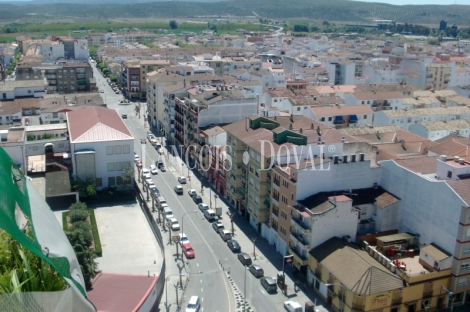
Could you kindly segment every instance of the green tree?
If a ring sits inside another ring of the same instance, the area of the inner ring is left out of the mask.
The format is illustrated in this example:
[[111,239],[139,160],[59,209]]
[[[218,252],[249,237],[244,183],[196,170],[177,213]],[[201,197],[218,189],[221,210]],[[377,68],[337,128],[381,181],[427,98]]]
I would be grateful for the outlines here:
[[95,182],[93,177],[90,177],[84,180],[81,179],[77,177],[74,177],[73,180],[72,184],[72,188],[76,191],[78,191],[80,197],[85,198],[92,197],[96,195]]
[[169,23],[170,28],[173,29],[177,29],[178,27],[178,25],[176,21],[175,20],[171,20]]
[[32,141],[36,139],[36,137],[34,135],[30,134],[29,134],[27,136],[27,141]]
[[95,260],[96,256],[90,248],[89,244],[86,240],[84,232],[80,230],[77,230],[66,233],[66,234],[74,250],[79,264],[85,281],[85,285],[87,289],[91,289],[93,276],[96,276],[97,264]]
[[45,133],[42,135],[42,139],[44,140],[46,139],[50,139],[54,136],[51,134]]

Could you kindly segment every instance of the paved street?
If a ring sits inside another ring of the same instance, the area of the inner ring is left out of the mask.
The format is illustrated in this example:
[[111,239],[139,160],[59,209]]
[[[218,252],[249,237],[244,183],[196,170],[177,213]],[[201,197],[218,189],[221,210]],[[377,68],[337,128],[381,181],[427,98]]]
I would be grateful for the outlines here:
[[[161,157],[165,161],[167,172],[161,172],[152,178],[160,192],[166,199],[184,232],[188,237],[196,253],[196,258],[191,260],[185,260],[185,270],[190,282],[186,283],[184,306],[190,296],[196,295],[201,298],[203,311],[243,311],[243,295],[246,291],[247,304],[255,311],[284,311],[283,302],[287,300],[293,300],[303,304],[307,301],[317,299],[317,310],[321,312],[326,311],[324,302],[310,290],[307,295],[302,291],[294,292],[293,287],[294,282],[291,278],[291,267],[286,267],[286,282],[289,286],[287,298],[280,290],[274,294],[268,294],[261,285],[258,279],[248,272],[215,231],[186,192],[191,188],[195,189],[199,195],[201,188],[201,183],[194,174],[190,172],[191,180],[184,186],[184,195],[176,195],[173,189],[178,183],[177,178],[184,170],[184,176],[189,175],[186,165],[182,165],[181,158],[171,156],[171,151],[165,150],[165,157],[160,156],[151,144],[140,144],[140,138],[146,138],[149,128],[144,125],[144,108],[139,119],[134,112],[135,104],[127,105],[119,105],[122,95],[116,95],[95,68],[98,87],[106,91],[102,95],[109,107],[117,110],[119,114],[126,113],[128,117],[125,122],[136,139],[135,144],[135,149],[142,159],[144,167],[148,167]],[[234,220],[235,239],[240,243],[243,252],[249,253],[253,260],[253,264],[258,264],[265,270],[265,276],[275,277],[278,271],[282,270],[282,257],[262,238],[249,225],[243,218],[237,215]],[[166,242],[167,275],[179,273],[175,263],[181,263],[181,260],[175,260],[176,246],[169,243],[169,232],[163,232],[163,237]],[[170,311],[176,310],[174,289],[174,285],[178,279],[177,275],[169,278],[168,287],[168,300],[170,305]],[[226,228],[230,229],[230,221],[226,213],[230,208],[221,199],[217,199],[217,206],[223,208],[222,222]],[[236,299],[233,289],[227,279],[228,272],[240,294]],[[205,203],[210,204],[209,189],[205,184],[203,199]],[[252,237],[257,237],[256,244],[256,259],[254,259]],[[165,293],[160,308],[164,309]],[[177,231],[171,235],[176,235],[182,231]],[[153,215],[158,219],[158,212]],[[213,206],[215,200],[212,196]]]

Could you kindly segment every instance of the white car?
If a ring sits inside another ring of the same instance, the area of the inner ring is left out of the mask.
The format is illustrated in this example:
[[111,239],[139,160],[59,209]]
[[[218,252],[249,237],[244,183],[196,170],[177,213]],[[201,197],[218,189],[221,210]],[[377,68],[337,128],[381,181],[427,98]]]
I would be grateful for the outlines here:
[[140,160],[140,156],[137,154],[135,154],[134,157],[135,160]]
[[151,177],[151,175],[149,169],[145,168],[143,168],[142,171],[142,175],[146,178]]
[[147,184],[153,183],[152,177],[150,176],[146,177],[145,178]]
[[284,303],[284,307],[287,311],[292,312],[302,312],[302,306],[297,302],[291,301],[287,301],[285,302]]
[[188,195],[191,197],[197,196],[197,194],[196,190],[192,189],[188,190]]
[[155,165],[151,165],[150,168],[150,173],[154,175],[157,175],[158,173],[158,171]]
[[161,156],[164,152],[163,148],[159,148],[158,151],[158,152]]
[[155,183],[152,181],[148,183],[148,185],[149,189],[156,188]]
[[189,243],[189,239],[188,238],[184,233],[180,233],[179,235],[178,233],[180,245],[187,244]]
[[170,217],[169,222],[171,225],[171,229],[174,231],[180,230],[180,226],[176,218],[171,218]]
[[186,184],[186,178],[184,176],[180,176],[179,178],[178,176],[178,182],[181,184]]

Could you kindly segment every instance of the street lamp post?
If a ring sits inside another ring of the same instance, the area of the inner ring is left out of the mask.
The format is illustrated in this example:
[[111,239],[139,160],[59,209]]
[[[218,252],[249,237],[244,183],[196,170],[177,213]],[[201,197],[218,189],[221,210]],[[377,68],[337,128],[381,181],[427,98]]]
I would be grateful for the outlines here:
[[183,214],[182,218],[182,222],[181,233],[184,233],[184,217],[189,213],[199,212],[197,211],[199,210],[192,210],[194,211],[189,211]]
[[289,261],[289,258],[291,262],[293,259],[293,255],[287,255],[289,256],[284,256],[283,259],[283,276],[285,280],[285,265],[286,261]]
[[244,265],[245,270],[244,277],[244,306],[243,311],[246,312],[246,272],[248,269],[248,267]]
[[339,283],[333,283],[329,284],[325,284],[325,286],[330,286],[339,285],[341,288],[341,297],[338,299],[340,300],[339,305],[340,311],[343,312],[344,310],[344,291],[343,287],[346,287],[343,284]]
[[167,276],[165,280],[165,288],[166,304],[166,308],[167,312],[169,311],[168,301],[167,294],[167,284],[168,278],[172,276],[176,276],[179,275],[181,277],[185,276],[185,274],[172,274],[168,276]]
[[[455,293],[451,291],[450,291],[445,287],[442,284],[440,290],[439,298],[441,298],[442,289],[443,290],[445,290],[447,292],[448,296],[451,300],[451,310],[449,311],[453,312],[453,308],[454,304],[453,305],[455,298]],[[447,304],[446,302],[446,306],[447,308]],[[442,305],[442,302],[441,303]],[[441,309],[442,311],[442,308]]]

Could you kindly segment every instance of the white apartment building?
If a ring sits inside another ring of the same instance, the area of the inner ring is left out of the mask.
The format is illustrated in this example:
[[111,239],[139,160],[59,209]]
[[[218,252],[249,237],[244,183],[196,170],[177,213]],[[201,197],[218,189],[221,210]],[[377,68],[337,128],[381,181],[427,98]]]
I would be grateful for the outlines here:
[[405,130],[410,131],[410,125],[425,122],[447,121],[469,119],[470,117],[470,109],[464,105],[459,107],[450,107],[446,108],[442,107],[438,108],[428,108],[409,110],[385,110],[374,113],[374,126],[398,125]]
[[[470,170],[469,162],[452,159],[442,156],[437,159],[437,165],[427,166],[428,160],[435,162],[436,157],[429,157],[392,161],[381,161],[379,166],[383,169],[381,186],[402,200],[399,216],[399,232],[411,233],[418,236],[420,246],[434,243],[453,256],[451,283],[449,290],[455,293],[454,306],[466,302],[470,288],[469,271],[470,260],[468,256],[470,252],[470,226],[468,222],[470,218],[470,197],[468,193],[470,186],[470,179],[450,180],[441,180],[446,178],[453,179],[458,178],[452,170],[463,168],[467,177]],[[443,173],[438,173],[441,163],[448,166],[443,166]]]
[[83,180],[87,180],[90,177],[94,179],[96,188],[100,189],[108,187],[117,187],[118,189],[124,187],[123,174],[123,169],[130,168],[134,168],[134,137],[118,114],[116,110],[99,107],[87,107],[71,112],[67,112],[67,125],[70,142],[70,150],[73,167],[73,175]]
[[356,127],[364,127],[370,125],[372,125],[374,112],[369,106],[365,105],[349,106],[332,105],[328,106],[322,106],[314,107],[304,110],[304,115],[323,123],[331,127],[339,128]]
[[426,122],[409,125],[409,132],[419,135],[432,141],[438,140],[451,134],[456,134],[461,136],[468,137],[470,133],[470,122],[467,120],[453,120],[447,121]]
[[382,91],[380,92],[374,91],[370,92],[357,92],[353,93],[345,94],[345,101],[346,105],[366,105],[370,107],[375,111],[386,110],[395,110],[403,108],[403,99],[404,97],[401,92],[395,91]]

